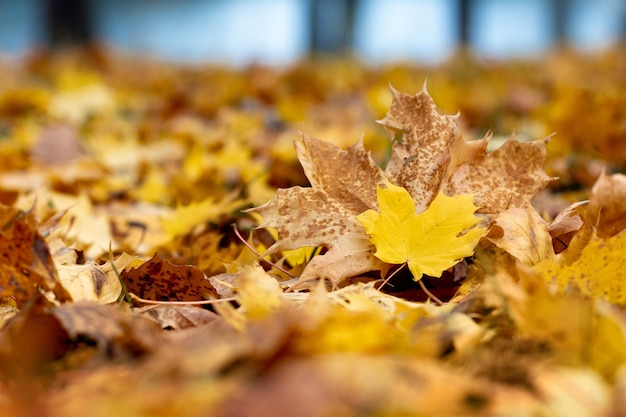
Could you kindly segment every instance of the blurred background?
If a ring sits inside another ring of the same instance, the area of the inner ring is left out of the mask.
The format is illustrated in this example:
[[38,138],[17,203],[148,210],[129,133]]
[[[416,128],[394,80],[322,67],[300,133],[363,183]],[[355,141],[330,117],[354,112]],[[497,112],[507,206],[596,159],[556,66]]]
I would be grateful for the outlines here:
[[379,63],[402,60],[438,63],[450,56],[461,45],[467,45],[483,56],[497,58],[527,57],[544,52],[556,43],[564,43],[582,50],[597,50],[615,45],[626,38],[626,1],[621,0],[4,0],[0,4],[0,55],[4,58],[21,57],[35,48],[97,41],[121,52],[144,54],[159,59],[185,63],[218,62],[239,66],[255,63],[274,65],[288,64],[312,53],[335,53],[349,51],[368,62]]

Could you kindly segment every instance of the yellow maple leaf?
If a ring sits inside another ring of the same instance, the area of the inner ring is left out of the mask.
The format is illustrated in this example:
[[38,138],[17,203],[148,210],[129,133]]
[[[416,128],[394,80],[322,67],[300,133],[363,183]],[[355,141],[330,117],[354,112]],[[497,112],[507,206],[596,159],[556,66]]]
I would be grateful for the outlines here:
[[376,249],[375,256],[385,262],[393,264],[407,264],[415,280],[419,280],[424,273],[430,276],[440,276],[443,271],[451,267],[464,257],[471,256],[476,245],[485,232],[484,228],[472,228],[462,235],[461,233],[475,225],[479,220],[474,214],[478,207],[474,206],[471,195],[460,195],[449,197],[440,192],[431,203],[427,210],[419,214],[415,214],[415,205],[408,191],[402,187],[387,183],[386,188],[377,187],[377,195],[380,211],[367,210],[356,218],[364,227]]
[[233,193],[224,197],[220,202],[211,196],[201,201],[192,202],[187,205],[178,205],[175,210],[168,216],[163,218],[161,223],[164,231],[172,236],[176,236],[183,235],[190,232],[196,227],[206,222],[215,221],[221,216],[234,210],[241,205],[241,201]]
[[612,304],[626,305],[626,259],[623,254],[626,250],[626,233],[622,232],[606,240],[593,236],[591,240],[583,249],[578,259],[569,265],[564,265],[554,260],[546,260],[536,265],[535,270],[539,271],[544,280],[560,292],[567,292],[572,286],[577,287],[585,294],[593,298],[601,298]]

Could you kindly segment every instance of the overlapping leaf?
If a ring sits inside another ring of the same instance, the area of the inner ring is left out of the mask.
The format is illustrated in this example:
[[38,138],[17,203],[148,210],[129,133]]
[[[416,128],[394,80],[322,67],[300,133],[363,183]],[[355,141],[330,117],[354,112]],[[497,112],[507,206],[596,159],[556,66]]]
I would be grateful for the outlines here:
[[415,280],[419,280],[425,274],[435,277],[440,276],[443,271],[453,266],[463,258],[473,255],[473,249],[485,232],[485,228],[475,228],[467,231],[479,221],[473,214],[477,207],[473,206],[471,194],[448,197],[441,193],[436,196],[426,211],[416,215],[414,204],[409,194],[404,188],[388,183],[385,188],[379,187],[377,191],[380,211],[368,210],[356,218],[365,228],[376,248],[375,256],[390,264],[407,264]]
[[278,191],[271,201],[253,210],[263,216],[261,227],[272,227],[278,229],[279,239],[268,249],[267,253],[309,246],[325,246],[328,250],[324,255],[313,258],[301,276],[302,281],[318,278],[328,278],[335,284],[347,277],[374,270],[385,269],[384,265],[371,253],[369,241],[362,226],[355,220],[356,216],[367,209],[376,207],[375,185],[384,182],[384,175],[365,150],[360,140],[346,151],[303,134],[302,140],[296,146],[298,156],[312,185],[311,188],[295,187]]
[[512,207],[527,207],[535,193],[551,181],[543,170],[546,141],[525,143],[512,139],[494,153],[486,153],[488,138],[468,143],[460,136],[454,117],[438,114],[435,103],[425,89],[413,97],[392,89],[393,99],[390,110],[380,123],[397,134],[392,146],[392,156],[384,171],[378,168],[360,141],[346,150],[304,135],[301,141],[296,143],[297,156],[311,184],[311,188],[295,187],[278,191],[271,201],[252,210],[264,216],[260,227],[272,227],[278,229],[278,241],[268,249],[268,253],[308,246],[324,246],[328,252],[313,258],[300,277],[300,283],[315,278],[326,278],[336,285],[346,278],[377,270],[385,271],[386,267],[372,255],[364,229],[354,218],[368,209],[378,210],[375,187],[387,182],[406,188],[415,204],[415,213],[424,211],[440,191],[447,195],[473,194],[479,213],[495,214]]

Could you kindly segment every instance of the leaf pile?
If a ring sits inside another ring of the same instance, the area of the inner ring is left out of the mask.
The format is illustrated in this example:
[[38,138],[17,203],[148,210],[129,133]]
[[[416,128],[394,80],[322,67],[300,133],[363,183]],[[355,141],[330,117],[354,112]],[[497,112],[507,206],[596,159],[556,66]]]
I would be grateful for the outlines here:
[[[81,416],[85,415],[346,416],[374,415],[511,416],[516,415],[613,416],[626,414],[626,289],[625,285],[626,195],[625,158],[608,150],[624,139],[624,51],[609,51],[594,61],[564,50],[540,62],[482,63],[463,53],[436,69],[393,67],[373,69],[349,60],[304,62],[287,69],[184,68],[122,58],[100,50],[32,56],[18,67],[0,65],[0,160],[0,407],[3,415]],[[435,100],[424,86],[418,94],[405,94],[427,75]],[[577,104],[592,96],[593,109],[584,112]],[[518,132],[510,139],[488,133],[514,129]]]

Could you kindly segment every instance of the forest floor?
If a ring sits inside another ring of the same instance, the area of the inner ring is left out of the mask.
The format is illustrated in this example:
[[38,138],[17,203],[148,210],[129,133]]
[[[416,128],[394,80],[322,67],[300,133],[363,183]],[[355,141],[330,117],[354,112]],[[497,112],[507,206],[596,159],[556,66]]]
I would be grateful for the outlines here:
[[462,52],[439,66],[404,64],[371,67],[351,58],[322,58],[276,69],[259,65],[238,69],[208,65],[188,67],[122,56],[97,49],[33,54],[19,63],[0,63],[0,412],[6,416],[303,416],[626,416],[626,54],[619,48],[592,55],[563,49],[532,60],[490,61]]

